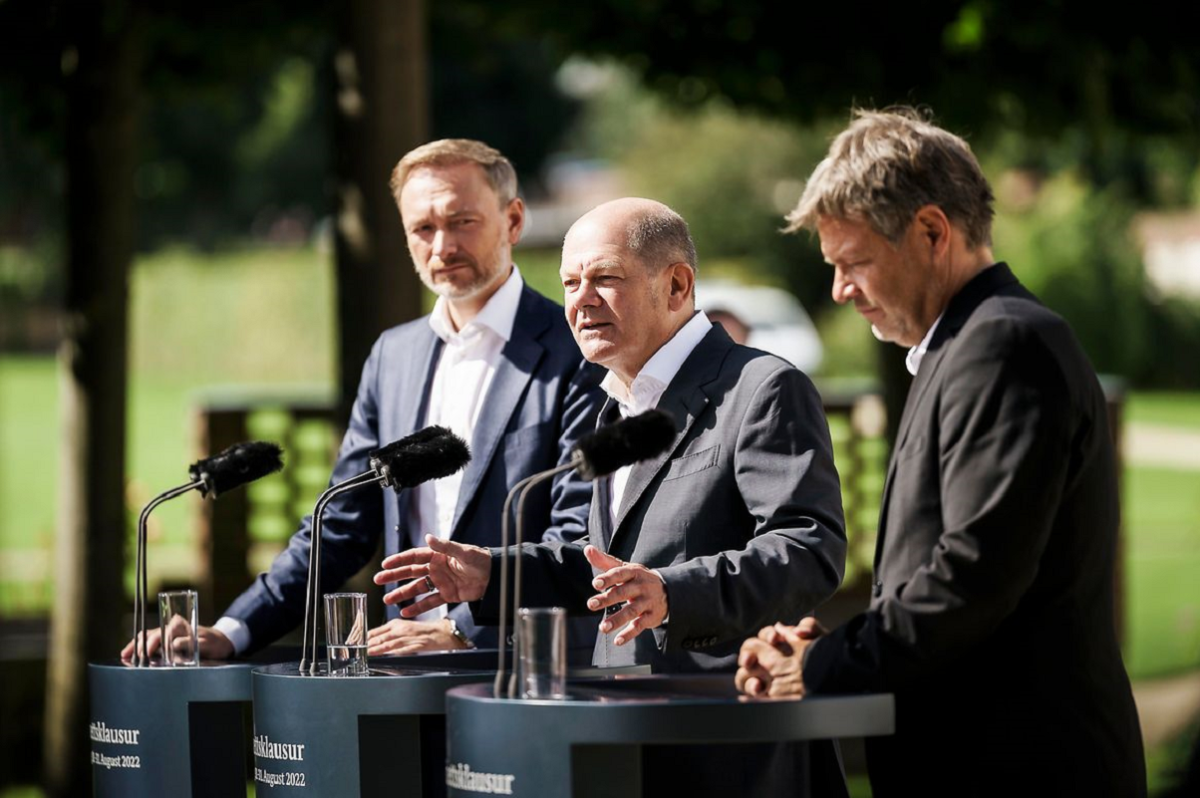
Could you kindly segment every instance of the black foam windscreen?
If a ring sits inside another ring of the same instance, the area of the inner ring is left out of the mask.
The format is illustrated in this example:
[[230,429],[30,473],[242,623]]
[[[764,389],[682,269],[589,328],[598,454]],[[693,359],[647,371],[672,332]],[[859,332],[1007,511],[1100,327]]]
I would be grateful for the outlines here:
[[201,493],[207,496],[210,492],[214,498],[238,487],[280,470],[283,464],[281,447],[271,442],[253,441],[233,445],[214,456],[197,461],[189,467],[189,476],[194,481],[203,481]]
[[448,429],[438,426],[430,426],[376,450],[370,454],[372,467],[386,479],[386,484],[398,491],[413,487],[427,481],[451,475],[465,467],[471,458],[468,444]]
[[592,480],[613,472],[622,467],[656,456],[666,450],[675,439],[676,429],[674,418],[664,411],[656,409],[608,425],[578,440],[572,452],[578,462],[577,471],[584,479]]

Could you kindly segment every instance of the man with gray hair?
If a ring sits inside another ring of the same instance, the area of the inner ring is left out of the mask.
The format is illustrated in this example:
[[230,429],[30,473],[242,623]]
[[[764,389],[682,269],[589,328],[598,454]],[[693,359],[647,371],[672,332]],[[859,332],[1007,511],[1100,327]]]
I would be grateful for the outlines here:
[[775,696],[870,691],[896,694],[896,734],[867,740],[868,766],[875,795],[1145,795],[1146,781],[1137,715],[1114,631],[1113,581],[1118,515],[1117,476],[1104,396],[1092,368],[1067,324],[1022,287],[1007,265],[993,261],[991,247],[992,191],[967,143],[905,109],[889,112],[859,112],[814,172],[790,220],[793,229],[817,230],[824,256],[834,269],[833,298],[854,305],[879,338],[909,347],[907,366],[913,377],[882,495],[872,600],[866,613],[829,632],[814,621],[767,627],[741,647],[736,685],[748,694]]

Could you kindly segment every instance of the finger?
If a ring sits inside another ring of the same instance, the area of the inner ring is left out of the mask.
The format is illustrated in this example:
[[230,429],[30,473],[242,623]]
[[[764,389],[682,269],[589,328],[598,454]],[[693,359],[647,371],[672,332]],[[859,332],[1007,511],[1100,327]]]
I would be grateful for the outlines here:
[[419,565],[429,562],[429,558],[433,556],[433,552],[425,548],[417,548],[415,549],[408,549],[391,554],[383,558],[383,562],[378,565],[383,568],[396,568],[402,565]]
[[827,634],[827,630],[823,626],[814,616],[802,618],[795,628],[795,632],[803,639],[813,639]]
[[635,581],[638,577],[647,574],[647,570],[642,566],[623,563],[600,574],[594,578],[592,584],[595,589],[600,590],[611,586]]
[[422,613],[445,605],[447,602],[441,593],[433,593],[427,595],[420,600],[412,604],[401,609],[400,613],[403,618],[413,618]]
[[767,689],[761,677],[757,676],[752,676],[746,680],[746,693],[750,695],[757,696],[764,695]]
[[770,645],[775,645],[780,642],[782,638],[775,626],[769,626],[761,629],[757,635],[757,639]]
[[408,582],[384,595],[384,603],[390,605],[401,603],[401,602],[414,599],[426,592],[426,588],[424,584],[424,578]]
[[644,615],[639,615],[627,624],[616,637],[614,640],[615,645],[622,646],[628,642],[633,640],[636,636],[646,630]]
[[770,678],[769,674],[757,667],[740,667],[735,675],[735,685],[739,691],[750,694],[752,683],[755,689],[763,689]]
[[392,625],[396,621],[390,621],[382,625],[368,631],[368,642],[373,643],[379,641],[390,639],[392,637],[391,630]]
[[584,548],[585,557],[592,566],[602,572],[608,571],[619,566],[624,565],[623,561],[604,552],[592,545],[589,545]]
[[424,577],[429,571],[428,563],[404,565],[379,571],[373,578],[374,583],[380,585],[411,580]]
[[426,540],[429,547],[433,552],[460,559],[467,553],[468,549],[465,545],[456,542],[452,540],[439,538],[432,535],[427,535]]
[[739,668],[746,669],[755,667],[758,663],[758,653],[755,646],[751,645],[755,640],[751,639],[744,642],[739,652],[738,661]]
[[588,600],[587,605],[590,610],[596,611],[626,602],[632,601],[642,596],[642,591],[636,583],[627,583],[615,586],[604,592],[592,597]]
[[782,650],[785,645],[788,649],[794,650],[802,646],[803,640],[796,630],[783,624],[776,623],[775,628],[782,638],[780,642],[775,645]]
[[600,631],[606,634],[621,628],[642,614],[642,608],[636,604],[631,603],[627,604],[618,611],[606,616],[600,625]]

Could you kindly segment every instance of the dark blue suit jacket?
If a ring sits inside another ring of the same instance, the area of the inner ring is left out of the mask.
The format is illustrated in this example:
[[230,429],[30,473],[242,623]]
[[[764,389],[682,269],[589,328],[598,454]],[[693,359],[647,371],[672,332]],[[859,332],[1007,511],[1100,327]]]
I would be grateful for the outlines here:
[[[499,546],[502,504],[510,487],[525,476],[564,463],[576,438],[594,429],[603,394],[598,388],[603,371],[584,362],[564,318],[562,308],[526,286],[522,292],[512,336],[506,345],[470,443],[472,458],[464,473],[453,524],[452,540],[482,546]],[[424,318],[390,329],[380,336],[367,359],[347,430],[331,478],[331,485],[368,470],[369,452],[423,427],[434,368],[443,344]],[[332,502],[323,519],[322,593],[333,591],[368,563],[383,533],[386,555],[410,548],[409,493],[364,487]],[[265,646],[302,623],[312,518],[306,517],[286,549],[224,613],[247,623],[254,648]],[[544,530],[544,541],[572,541],[585,535],[592,486],[569,472],[531,493],[526,502],[526,533]],[[453,608],[450,615],[479,646],[495,645],[495,631],[477,628],[465,604]],[[389,617],[395,617],[399,609],[390,607]]]

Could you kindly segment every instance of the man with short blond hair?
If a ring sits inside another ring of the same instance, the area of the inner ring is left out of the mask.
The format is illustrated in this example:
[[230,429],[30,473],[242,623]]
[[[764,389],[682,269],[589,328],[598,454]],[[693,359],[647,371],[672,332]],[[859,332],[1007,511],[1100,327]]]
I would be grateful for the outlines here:
[[[391,182],[415,269],[424,285],[439,297],[431,315],[383,332],[370,353],[331,480],[335,484],[369,469],[369,452],[431,424],[449,428],[469,443],[473,457],[464,471],[402,493],[363,489],[337,500],[326,511],[322,526],[324,561],[322,593],[334,590],[370,560],[382,535],[386,555],[420,544],[426,534],[476,545],[498,545],[502,506],[509,489],[521,478],[563,463],[577,437],[593,429],[599,404],[599,372],[582,360],[558,306],[526,286],[511,254],[523,230],[526,208],[517,194],[516,174],[507,157],[480,141],[454,139],[431,142],[408,153],[395,168]],[[284,552],[201,638],[204,657],[219,658],[265,646],[301,623],[312,520],[306,518]],[[388,622],[369,632],[370,655],[497,645],[495,630],[476,625],[464,604],[401,620],[393,607]],[[591,486],[566,473],[545,488],[532,492],[525,504],[525,523],[548,541],[572,541],[585,533]],[[595,622],[575,625],[578,644],[591,644]]]
[[750,695],[795,696],[809,693],[890,692],[896,695],[896,733],[866,741],[873,793],[880,796],[1145,795],[1146,781],[1138,719],[1114,631],[1113,570],[1117,555],[1118,485],[1105,401],[1095,374],[1068,325],[1021,286],[1006,264],[994,262],[991,249],[992,192],[966,142],[909,111],[865,112],[836,138],[789,219],[794,229],[817,230],[823,254],[833,268],[833,299],[856,306],[879,338],[908,347],[907,369],[914,375],[884,485],[871,604],[865,613],[828,633],[812,620],[766,627],[742,646],[736,684]]

